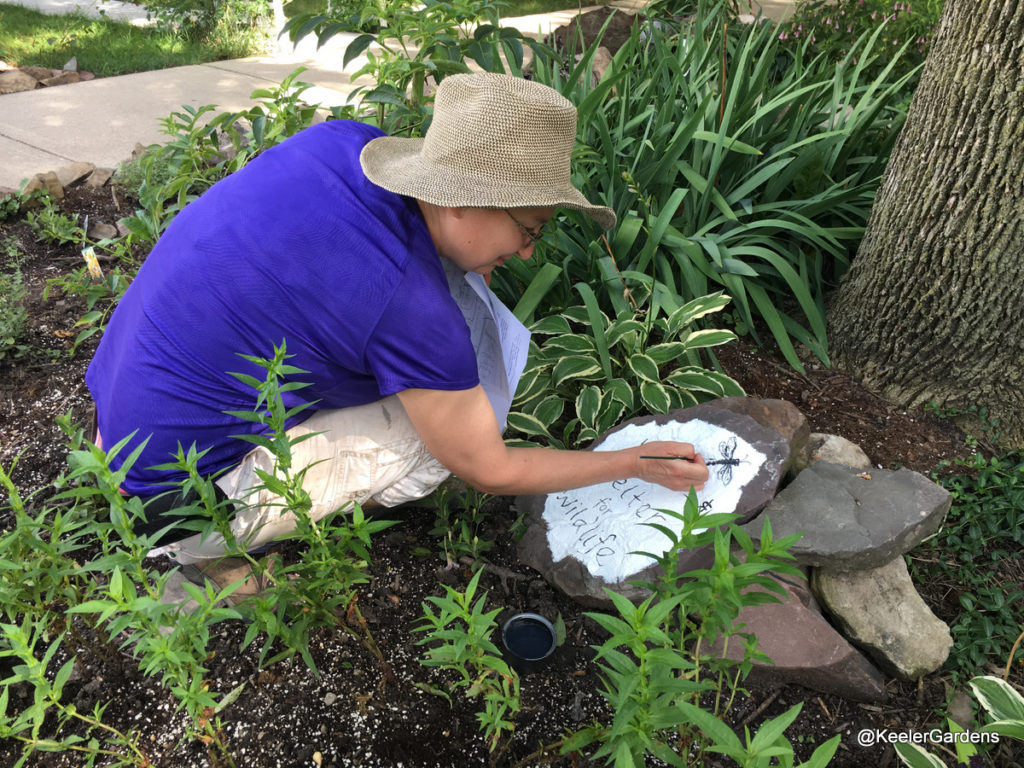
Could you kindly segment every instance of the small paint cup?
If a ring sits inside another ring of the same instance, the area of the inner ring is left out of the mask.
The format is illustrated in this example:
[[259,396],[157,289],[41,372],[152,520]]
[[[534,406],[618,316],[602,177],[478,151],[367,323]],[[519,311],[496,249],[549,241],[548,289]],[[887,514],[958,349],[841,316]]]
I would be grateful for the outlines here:
[[521,613],[513,616],[505,622],[502,628],[502,641],[511,665],[521,674],[527,674],[541,668],[557,647],[557,636],[553,625],[543,616],[533,613]]

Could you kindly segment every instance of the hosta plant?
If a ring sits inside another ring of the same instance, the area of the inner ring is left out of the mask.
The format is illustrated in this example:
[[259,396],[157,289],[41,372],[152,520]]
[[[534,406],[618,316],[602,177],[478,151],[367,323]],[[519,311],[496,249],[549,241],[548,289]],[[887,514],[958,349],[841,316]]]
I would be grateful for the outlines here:
[[625,419],[643,413],[664,413],[718,397],[743,394],[742,388],[727,375],[701,367],[699,352],[735,339],[732,331],[691,327],[698,319],[722,309],[730,300],[720,292],[695,299],[668,313],[653,292],[645,309],[625,310],[612,319],[599,309],[594,293],[586,284],[576,285],[585,303],[535,322],[531,330],[542,342],[531,341],[528,361],[507,421],[511,429],[558,447],[575,447],[590,441]]

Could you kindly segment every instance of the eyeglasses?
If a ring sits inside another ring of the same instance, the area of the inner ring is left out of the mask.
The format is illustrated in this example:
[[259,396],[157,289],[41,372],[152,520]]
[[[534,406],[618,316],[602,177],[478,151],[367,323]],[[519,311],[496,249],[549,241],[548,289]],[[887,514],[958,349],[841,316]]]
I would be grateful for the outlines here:
[[535,245],[546,235],[550,234],[553,229],[553,224],[549,221],[535,231],[528,228],[524,225],[507,209],[503,209],[515,223],[525,237],[527,237],[531,245]]

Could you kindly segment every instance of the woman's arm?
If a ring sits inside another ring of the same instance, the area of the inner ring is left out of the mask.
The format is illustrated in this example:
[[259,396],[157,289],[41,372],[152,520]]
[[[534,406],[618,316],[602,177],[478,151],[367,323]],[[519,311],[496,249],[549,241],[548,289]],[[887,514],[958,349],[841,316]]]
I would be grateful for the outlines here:
[[[637,478],[678,491],[687,491],[694,486],[699,490],[708,477],[708,469],[691,444],[662,441],[616,451],[571,451],[542,448],[512,448],[505,445],[489,400],[481,386],[472,389],[452,391],[413,389],[398,392],[398,397],[427,447],[437,460],[461,479],[482,491],[502,495],[556,492],[624,478]],[[683,456],[693,461],[639,459],[641,454]]]

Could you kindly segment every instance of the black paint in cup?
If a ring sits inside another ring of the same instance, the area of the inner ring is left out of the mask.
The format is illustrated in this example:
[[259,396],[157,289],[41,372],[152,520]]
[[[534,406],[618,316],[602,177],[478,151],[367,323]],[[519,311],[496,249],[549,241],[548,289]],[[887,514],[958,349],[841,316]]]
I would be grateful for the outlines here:
[[523,613],[512,616],[502,627],[502,641],[512,664],[520,673],[533,671],[545,659],[550,656],[557,646],[556,632],[550,621],[536,613]]

